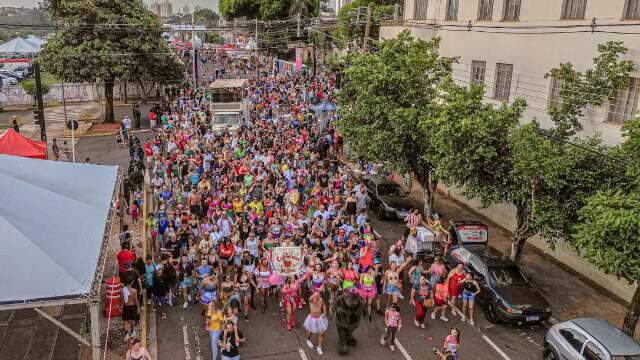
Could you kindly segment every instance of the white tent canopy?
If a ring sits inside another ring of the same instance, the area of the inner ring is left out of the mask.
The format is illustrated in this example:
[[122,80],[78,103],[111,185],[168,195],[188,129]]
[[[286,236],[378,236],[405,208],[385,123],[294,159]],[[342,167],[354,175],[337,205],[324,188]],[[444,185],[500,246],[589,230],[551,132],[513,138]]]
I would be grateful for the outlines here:
[[80,298],[91,291],[99,260],[107,221],[117,179],[117,167],[39,160],[4,155],[0,155],[0,186],[2,193],[0,204],[0,232],[2,236],[2,245],[0,249],[0,305],[25,304],[59,299]]
[[25,54],[37,54],[40,50],[40,46],[25,39],[18,37],[0,45],[0,53]]

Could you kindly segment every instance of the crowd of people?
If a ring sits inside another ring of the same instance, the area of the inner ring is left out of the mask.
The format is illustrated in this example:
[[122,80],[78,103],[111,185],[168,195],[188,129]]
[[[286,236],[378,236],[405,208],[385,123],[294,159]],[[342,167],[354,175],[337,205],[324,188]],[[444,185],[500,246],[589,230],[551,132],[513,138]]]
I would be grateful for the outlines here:
[[[415,309],[414,326],[424,328],[429,310],[433,320],[447,321],[447,310],[473,324],[474,297],[479,291],[479,285],[459,267],[448,272],[439,257],[431,264],[415,258],[410,245],[423,216],[416,211],[407,216],[407,233],[386,249],[369,222],[367,189],[356,173],[340,163],[343,140],[330,117],[327,126],[321,126],[312,105],[325,100],[334,101],[336,77],[328,72],[314,76],[276,73],[254,59],[248,68],[253,70],[246,91],[250,110],[238,131],[214,133],[210,125],[210,108],[202,93],[185,90],[156,109],[151,120],[153,136],[131,152],[133,157],[144,156],[144,163],[134,166],[148,172],[154,201],[146,214],[141,213],[143,199],[139,189],[132,189],[127,201],[132,222],[145,221],[152,252],[143,261],[131,256],[130,236],[121,236],[122,251],[118,254],[119,270],[125,274],[134,267],[140,276],[126,279],[125,330],[130,331],[138,319],[140,306],[138,294],[146,290],[153,309],[163,320],[170,306],[199,307],[211,339],[214,360],[220,352],[222,359],[239,359],[239,348],[247,339],[241,330],[255,316],[260,316],[270,307],[281,307],[288,331],[298,327],[295,314],[308,306],[308,314],[303,324],[307,345],[321,355],[337,296],[344,291],[357,292],[365,302],[364,317],[370,323],[377,312],[384,320],[385,331],[379,342],[395,352],[395,337],[403,326],[398,302],[405,298]],[[275,247],[299,247],[304,259],[298,272],[285,277],[275,271],[271,255]],[[446,359],[458,359],[460,332],[452,328],[439,353]],[[448,236],[444,228],[431,226],[444,245]],[[211,55],[210,61],[227,65],[231,62],[223,56]]]

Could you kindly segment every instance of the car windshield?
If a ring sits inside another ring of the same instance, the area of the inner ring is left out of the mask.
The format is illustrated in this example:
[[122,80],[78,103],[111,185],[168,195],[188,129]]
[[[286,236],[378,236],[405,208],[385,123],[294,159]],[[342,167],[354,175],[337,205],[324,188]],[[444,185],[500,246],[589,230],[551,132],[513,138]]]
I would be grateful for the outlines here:
[[492,282],[499,286],[519,286],[526,285],[527,281],[523,275],[520,271],[516,266],[510,266],[506,267],[497,267],[489,268],[489,275]]
[[407,195],[406,194],[402,187],[396,184],[385,184],[383,185],[379,185],[378,188],[378,192],[379,196],[399,196],[403,197]]

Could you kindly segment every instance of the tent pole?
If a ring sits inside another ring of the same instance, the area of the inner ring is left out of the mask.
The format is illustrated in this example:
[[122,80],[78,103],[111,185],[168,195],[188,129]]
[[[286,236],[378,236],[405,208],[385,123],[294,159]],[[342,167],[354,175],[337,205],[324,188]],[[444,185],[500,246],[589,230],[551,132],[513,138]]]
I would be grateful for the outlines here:
[[35,307],[34,310],[43,317],[52,322],[63,330],[65,331],[75,338],[83,344],[90,347],[91,345],[87,340],[80,335],[78,334],[68,327],[61,322],[45,312],[42,309]]
[[101,343],[100,342],[100,332],[99,309],[99,303],[97,299],[89,301],[90,322],[91,332],[92,360],[100,360]]

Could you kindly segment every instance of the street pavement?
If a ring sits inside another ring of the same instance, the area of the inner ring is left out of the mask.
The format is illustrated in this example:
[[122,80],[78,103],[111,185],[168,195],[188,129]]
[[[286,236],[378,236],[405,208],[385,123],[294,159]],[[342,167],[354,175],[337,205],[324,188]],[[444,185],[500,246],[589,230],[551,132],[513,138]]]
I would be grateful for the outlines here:
[[[426,329],[416,329],[413,324],[414,309],[404,300],[400,300],[403,327],[397,337],[406,355],[398,348],[394,354],[378,343],[384,331],[383,317],[375,314],[370,324],[364,317],[355,335],[359,342],[346,358],[357,359],[434,359],[432,348],[440,348],[450,328],[455,327],[462,331],[460,359],[494,360],[499,359],[526,360],[541,359],[542,345],[545,329],[541,326],[515,326],[503,324],[493,325],[483,318],[480,307],[476,308],[476,322],[474,327],[449,314],[449,323],[426,317]],[[309,309],[297,310],[297,329],[287,331],[282,310],[271,299],[266,313],[250,312],[250,322],[241,320],[239,325],[248,340],[240,349],[241,359],[337,359],[337,334],[333,317],[329,318],[330,325],[323,356],[318,355],[315,350],[307,347],[305,340],[306,332],[300,327]],[[167,311],[167,319],[156,319],[158,360],[181,359],[211,359],[211,350],[209,336],[204,330],[204,322],[200,306],[191,306],[185,310],[180,303]],[[380,220],[372,216],[372,224],[382,237],[385,250],[402,235],[404,224],[399,221]],[[409,288],[405,275],[405,290]]]
[[[400,300],[401,310],[404,326],[397,337],[408,357],[398,348],[394,354],[379,344],[379,337],[384,331],[383,318],[375,313],[371,324],[364,319],[355,333],[359,343],[346,358],[383,360],[390,359],[433,359],[432,347],[441,348],[444,338],[451,327],[459,328],[462,335],[460,359],[494,360],[498,359],[527,360],[541,359],[542,346],[545,330],[544,326],[519,326],[503,324],[493,325],[483,317],[480,306],[476,305],[475,327],[460,321],[459,317],[450,317],[447,323],[426,317],[427,329],[418,329],[413,326],[413,308],[408,305],[407,300]],[[324,348],[326,354],[322,357],[305,344],[305,333],[301,326],[309,309],[297,310],[298,327],[291,331],[287,331],[282,310],[270,299],[266,315],[254,310],[250,314],[248,323],[241,319],[240,327],[247,337],[247,341],[240,349],[242,359],[280,359],[287,360],[302,359],[337,359],[337,334],[334,321],[330,316],[330,328]],[[211,346],[199,305],[184,310],[181,303],[167,310],[167,319],[156,318],[157,360],[189,359],[211,359]],[[80,139],[76,148],[80,159],[90,157],[92,163],[128,166],[127,148],[116,144],[111,136]],[[383,238],[383,243],[385,250],[402,235],[404,224],[399,221],[378,219],[371,214],[371,223]],[[150,136],[151,132],[139,132],[138,136],[143,141]]]

